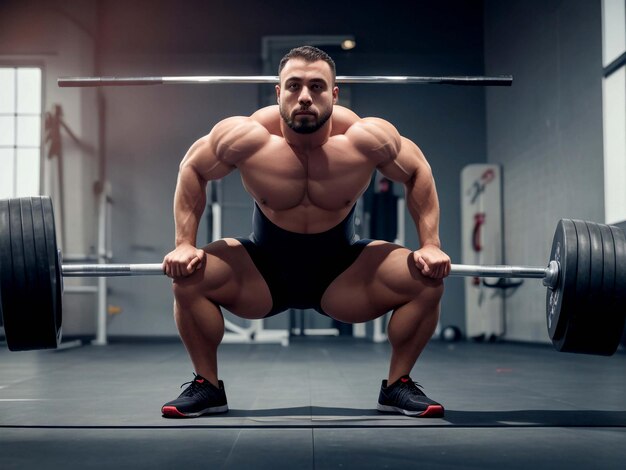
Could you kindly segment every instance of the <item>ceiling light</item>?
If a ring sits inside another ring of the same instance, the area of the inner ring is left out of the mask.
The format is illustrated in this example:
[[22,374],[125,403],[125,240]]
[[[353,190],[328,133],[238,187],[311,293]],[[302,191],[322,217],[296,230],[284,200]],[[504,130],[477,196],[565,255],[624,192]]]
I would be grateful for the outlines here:
[[352,39],[344,39],[341,44],[341,48],[344,50],[350,50],[356,47],[356,42]]

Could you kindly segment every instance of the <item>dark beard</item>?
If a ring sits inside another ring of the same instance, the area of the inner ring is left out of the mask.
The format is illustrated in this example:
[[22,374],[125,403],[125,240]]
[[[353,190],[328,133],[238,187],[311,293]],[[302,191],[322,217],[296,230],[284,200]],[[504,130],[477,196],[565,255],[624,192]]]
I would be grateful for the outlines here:
[[331,115],[331,111],[329,111],[325,114],[320,115],[317,120],[309,119],[297,122],[291,118],[288,114],[283,111],[282,107],[279,107],[280,114],[287,126],[295,132],[301,134],[311,134],[315,132],[323,126],[327,122]]

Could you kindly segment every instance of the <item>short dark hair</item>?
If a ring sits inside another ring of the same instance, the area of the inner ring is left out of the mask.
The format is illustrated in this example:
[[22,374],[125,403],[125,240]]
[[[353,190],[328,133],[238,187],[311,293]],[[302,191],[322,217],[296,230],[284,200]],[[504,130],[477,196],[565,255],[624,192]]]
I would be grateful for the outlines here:
[[334,83],[336,75],[336,68],[333,59],[325,52],[313,46],[301,46],[296,48],[291,49],[288,53],[284,55],[279,64],[278,73],[279,76],[286,64],[290,59],[299,58],[304,60],[309,63],[321,60],[325,61],[329,66],[331,70],[333,82]]

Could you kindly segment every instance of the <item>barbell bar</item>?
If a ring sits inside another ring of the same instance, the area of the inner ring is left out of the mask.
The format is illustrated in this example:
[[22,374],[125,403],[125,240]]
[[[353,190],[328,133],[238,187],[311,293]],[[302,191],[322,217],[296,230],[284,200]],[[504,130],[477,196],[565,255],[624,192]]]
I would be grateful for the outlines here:
[[[557,351],[602,355],[613,355],[619,345],[626,315],[626,235],[617,227],[578,220],[561,219],[554,234],[548,267],[524,266],[485,266],[452,264],[450,276],[458,276],[541,279],[547,288],[546,303],[546,317],[549,336]],[[60,342],[62,326],[62,277],[80,277],[164,275],[161,263],[147,264],[62,264],[60,252],[57,247],[52,202],[48,196],[0,200],[0,307],[8,346],[11,351],[35,349],[56,348]]]
[[[554,287],[558,278],[558,265],[555,261],[547,267],[495,265],[472,265],[452,264],[449,276],[468,276],[481,277],[514,278],[535,278],[544,280],[544,285]],[[152,263],[148,264],[62,264],[62,276],[67,277],[108,277],[129,276],[164,275],[162,263]]]
[[[57,81],[59,87],[86,87],[131,86],[181,84],[278,84],[279,76],[147,76],[145,77],[60,77]],[[413,76],[336,76],[336,82],[340,84],[429,84],[479,86],[511,86],[513,79],[509,74],[500,76],[447,76],[435,77]]]

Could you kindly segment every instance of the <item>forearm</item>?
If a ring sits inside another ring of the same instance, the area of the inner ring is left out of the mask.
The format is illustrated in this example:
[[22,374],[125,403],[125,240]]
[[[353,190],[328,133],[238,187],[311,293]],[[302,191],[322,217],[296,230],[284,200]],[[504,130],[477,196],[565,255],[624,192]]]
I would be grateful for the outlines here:
[[177,247],[185,242],[195,246],[198,228],[206,203],[206,181],[189,165],[182,164],[180,168],[174,201],[175,235],[175,241]]
[[438,198],[434,180],[429,168],[422,168],[405,184],[407,205],[409,211],[415,223],[421,246],[432,245],[440,248],[439,227],[439,218],[440,214]]

